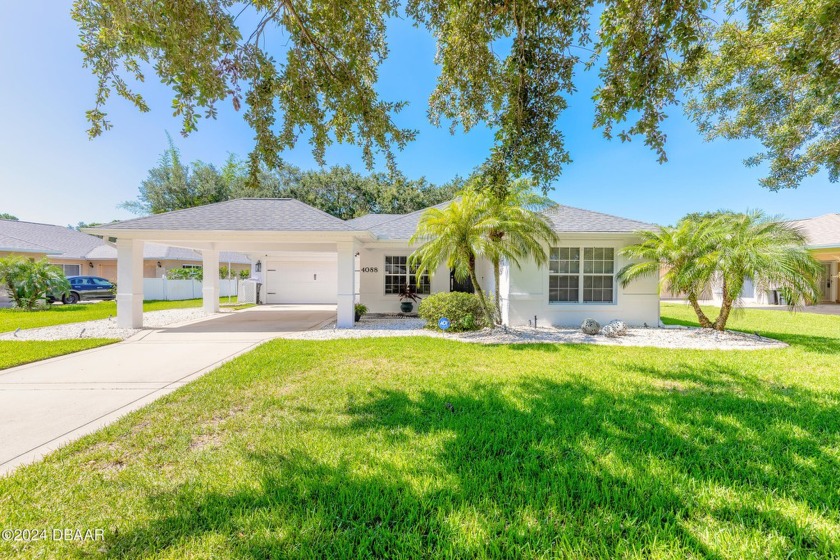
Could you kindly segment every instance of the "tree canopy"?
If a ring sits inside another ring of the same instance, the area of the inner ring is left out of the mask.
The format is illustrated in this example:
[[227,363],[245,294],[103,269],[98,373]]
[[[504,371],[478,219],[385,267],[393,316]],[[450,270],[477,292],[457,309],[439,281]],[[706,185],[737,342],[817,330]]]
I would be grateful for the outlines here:
[[[838,178],[839,99],[838,95],[840,10],[836,1],[735,0],[554,0],[543,2],[520,0],[355,0],[260,0],[243,4],[229,0],[75,0],[73,9],[85,62],[99,81],[94,106],[87,114],[92,137],[112,127],[104,107],[114,92],[145,112],[149,108],[138,86],[151,71],[174,91],[173,112],[182,119],[184,134],[194,131],[202,117],[215,118],[220,103],[232,103],[255,132],[256,146],[249,158],[250,178],[257,178],[261,162],[272,168],[280,167],[279,153],[295,145],[301,134],[308,131],[316,160],[324,164],[326,148],[334,142],[358,144],[369,169],[381,155],[394,170],[394,154],[415,137],[415,131],[398,126],[394,117],[405,105],[404,100],[383,100],[376,88],[379,68],[388,55],[387,29],[393,18],[405,17],[435,37],[440,74],[428,104],[431,123],[465,131],[481,123],[495,130],[495,143],[480,170],[491,188],[509,183],[510,177],[527,176],[545,189],[571,160],[557,121],[575,87],[580,68],[597,69],[600,81],[595,91],[595,125],[625,141],[640,135],[664,162],[666,137],[661,124],[686,91],[690,96],[689,114],[709,137],[757,138],[766,149],[747,163],[770,162],[769,188],[790,187],[824,167],[833,182]],[[281,41],[266,41],[273,32]]]
[[19,218],[9,213],[0,213],[0,219],[13,221],[17,221],[20,219]]
[[186,208],[243,197],[262,198],[294,198],[342,219],[349,219],[371,213],[385,213],[402,214],[426,208],[451,199],[462,187],[464,183],[459,177],[442,186],[431,184],[424,178],[411,180],[398,173],[379,173],[365,176],[355,172],[349,167],[334,167],[322,170],[303,171],[281,161],[278,168],[270,169],[261,165],[255,181],[250,180],[247,164],[231,155],[221,168],[199,161],[188,164],[183,163],[179,151],[170,138],[168,147],[148,176],[140,185],[137,199],[123,203],[122,207],[139,214],[153,214]]

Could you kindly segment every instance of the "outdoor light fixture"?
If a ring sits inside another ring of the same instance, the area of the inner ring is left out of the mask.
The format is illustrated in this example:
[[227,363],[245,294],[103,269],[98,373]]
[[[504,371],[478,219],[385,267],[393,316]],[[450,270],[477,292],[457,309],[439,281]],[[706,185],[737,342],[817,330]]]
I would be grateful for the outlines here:
[[261,272],[261,266],[262,268],[261,262],[262,261],[258,260],[255,265],[255,271],[257,272]]
[[158,268],[162,268],[161,262],[159,261],[157,261],[157,266]]
[[92,262],[90,262],[88,263],[90,268],[94,268],[94,266]]

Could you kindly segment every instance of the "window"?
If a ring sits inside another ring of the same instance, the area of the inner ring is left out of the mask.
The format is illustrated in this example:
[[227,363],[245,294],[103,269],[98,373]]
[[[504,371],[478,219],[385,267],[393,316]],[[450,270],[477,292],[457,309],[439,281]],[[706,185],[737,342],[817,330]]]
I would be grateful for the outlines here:
[[578,302],[579,295],[580,249],[576,248],[562,247],[564,248],[552,248],[550,252],[549,269],[549,302]]
[[76,264],[63,264],[59,266],[61,266],[63,273],[65,277],[74,276],[80,276],[80,265]]
[[614,248],[584,248],[584,257],[583,302],[612,302],[614,290]]
[[419,279],[416,276],[416,268],[408,266],[408,257],[404,256],[385,256],[385,294],[398,294],[402,285],[407,284],[419,294],[430,294],[430,282],[428,274],[422,274]]
[[[549,303],[570,302],[597,303],[612,303],[614,299],[614,249],[594,247],[560,247],[551,249],[549,259]],[[581,267],[581,253],[583,253],[583,262]]]

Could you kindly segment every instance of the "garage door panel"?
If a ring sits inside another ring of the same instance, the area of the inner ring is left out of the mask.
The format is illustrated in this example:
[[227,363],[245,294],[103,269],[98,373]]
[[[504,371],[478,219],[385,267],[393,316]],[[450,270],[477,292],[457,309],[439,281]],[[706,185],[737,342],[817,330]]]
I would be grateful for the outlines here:
[[266,303],[306,303],[335,304],[337,300],[337,265],[335,261],[281,261],[267,263],[266,270]]

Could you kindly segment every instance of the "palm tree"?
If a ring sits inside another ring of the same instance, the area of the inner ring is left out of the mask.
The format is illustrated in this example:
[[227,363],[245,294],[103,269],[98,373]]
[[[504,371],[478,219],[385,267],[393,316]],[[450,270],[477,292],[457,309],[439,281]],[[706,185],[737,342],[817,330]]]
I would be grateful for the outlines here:
[[476,260],[487,255],[490,251],[487,235],[489,223],[489,208],[485,198],[472,191],[465,191],[461,196],[442,209],[430,208],[422,214],[416,231],[410,240],[411,245],[418,242],[424,242],[410,257],[410,263],[418,276],[428,272],[433,273],[444,261],[454,272],[456,279],[463,281],[469,278],[475,290],[489,324],[494,324],[494,317],[488,306],[476,273]]
[[714,324],[715,329],[723,331],[733,306],[740,296],[745,279],[753,279],[758,286],[774,286],[782,292],[790,308],[817,300],[820,295],[820,280],[822,268],[805,248],[806,240],[800,232],[777,217],[768,216],[761,211],[752,211],[745,213],[723,212],[711,219],[712,226],[717,232],[717,269],[722,289],[722,301],[719,315]]
[[[777,218],[766,216],[762,211],[744,213],[720,212],[711,214],[686,216],[674,227],[663,227],[656,231],[639,231],[642,242],[623,248],[620,254],[640,261],[626,266],[619,271],[618,277],[623,286],[642,276],[659,275],[662,268],[666,270],[660,281],[660,285],[668,285],[674,293],[684,293],[695,312],[702,327],[724,330],[733,306],[737,302],[746,278],[752,279],[760,286],[774,286],[784,294],[790,307],[815,300],[819,294],[820,265],[804,248],[805,240],[799,232]],[[723,294],[719,315],[713,320],[706,316],[698,302],[698,297],[713,281],[721,283]]]
[[[623,288],[639,277],[652,276],[660,276],[660,289],[667,288],[674,294],[684,294],[697,315],[700,325],[705,328],[711,328],[713,324],[703,311],[698,302],[699,296],[710,284],[714,271],[714,261],[715,239],[708,220],[698,216],[688,215],[675,226],[664,226],[655,231],[646,230],[637,232],[642,242],[622,248],[620,254],[636,261],[623,267],[618,273],[617,277]],[[665,274],[659,275],[663,269]]]
[[500,290],[500,280],[501,260],[505,259],[519,267],[521,259],[532,257],[538,266],[544,265],[548,259],[546,246],[557,242],[557,236],[544,216],[537,212],[552,204],[550,200],[535,193],[526,181],[517,181],[500,198],[490,193],[484,195],[488,206],[487,233],[489,244],[488,256],[492,264],[495,284],[494,299],[497,320],[501,321]]

